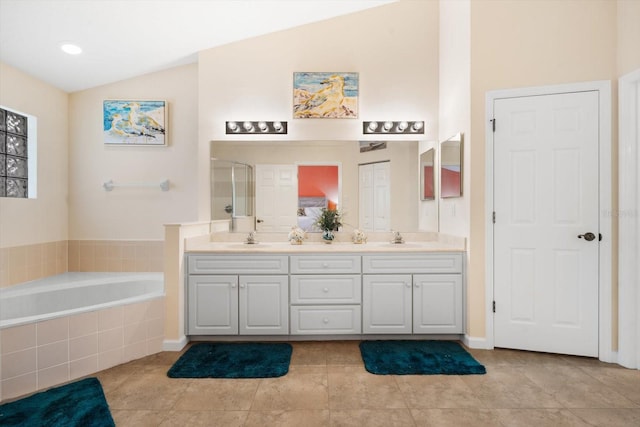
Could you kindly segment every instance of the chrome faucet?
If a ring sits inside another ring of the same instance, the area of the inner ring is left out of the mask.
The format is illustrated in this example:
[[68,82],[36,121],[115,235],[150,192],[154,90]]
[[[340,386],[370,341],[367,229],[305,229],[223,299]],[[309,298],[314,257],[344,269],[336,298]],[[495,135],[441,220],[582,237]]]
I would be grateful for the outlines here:
[[256,242],[255,237],[255,233],[256,232],[252,231],[248,234],[246,241],[247,244],[255,244]]

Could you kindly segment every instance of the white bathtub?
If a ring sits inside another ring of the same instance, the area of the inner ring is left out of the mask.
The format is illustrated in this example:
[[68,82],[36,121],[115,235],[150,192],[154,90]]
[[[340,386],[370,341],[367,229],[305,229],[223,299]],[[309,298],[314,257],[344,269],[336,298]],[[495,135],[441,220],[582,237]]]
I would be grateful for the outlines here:
[[0,289],[0,400],[17,397],[76,379],[124,363],[162,351],[164,332],[164,281],[162,273],[68,273]]
[[0,329],[94,310],[133,303],[164,296],[164,281],[162,273],[90,273],[70,272],[6,288],[0,290]]

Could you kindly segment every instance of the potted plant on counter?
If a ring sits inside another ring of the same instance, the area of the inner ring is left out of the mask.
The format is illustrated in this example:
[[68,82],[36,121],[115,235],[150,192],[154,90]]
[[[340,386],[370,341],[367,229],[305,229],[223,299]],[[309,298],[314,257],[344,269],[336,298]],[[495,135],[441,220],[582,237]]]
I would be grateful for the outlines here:
[[330,243],[334,240],[335,236],[334,232],[338,230],[342,225],[342,214],[339,210],[335,209],[331,209],[323,208],[321,212],[317,218],[315,223],[317,227],[322,230],[322,238],[326,243]]

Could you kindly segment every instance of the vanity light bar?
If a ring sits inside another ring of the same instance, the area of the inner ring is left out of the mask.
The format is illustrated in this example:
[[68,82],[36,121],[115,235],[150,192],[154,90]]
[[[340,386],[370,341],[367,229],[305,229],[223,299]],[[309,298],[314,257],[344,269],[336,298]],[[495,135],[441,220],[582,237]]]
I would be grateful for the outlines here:
[[424,121],[386,121],[382,122],[372,121],[363,121],[363,134],[424,134]]
[[287,134],[287,121],[277,121],[226,121],[225,124],[226,134]]

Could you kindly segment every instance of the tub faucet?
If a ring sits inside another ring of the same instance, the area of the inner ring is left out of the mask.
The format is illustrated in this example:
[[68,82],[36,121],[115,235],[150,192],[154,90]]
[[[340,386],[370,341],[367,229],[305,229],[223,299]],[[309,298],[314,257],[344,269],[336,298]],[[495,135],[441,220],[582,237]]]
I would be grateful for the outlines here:
[[247,244],[252,244],[256,243],[255,238],[255,233],[256,232],[252,231],[248,234],[246,241]]
[[404,240],[400,232],[398,231],[396,231],[392,233],[394,233],[393,242],[397,244],[404,243]]

